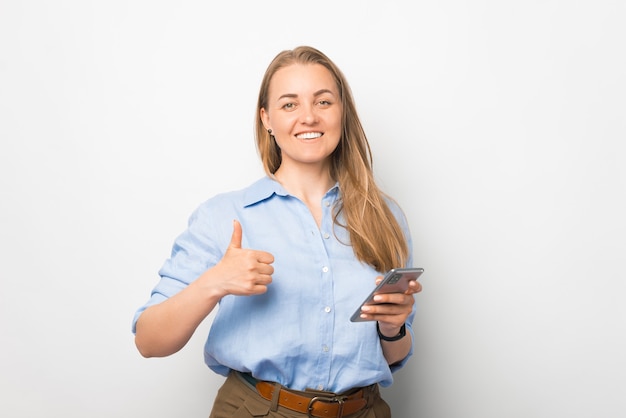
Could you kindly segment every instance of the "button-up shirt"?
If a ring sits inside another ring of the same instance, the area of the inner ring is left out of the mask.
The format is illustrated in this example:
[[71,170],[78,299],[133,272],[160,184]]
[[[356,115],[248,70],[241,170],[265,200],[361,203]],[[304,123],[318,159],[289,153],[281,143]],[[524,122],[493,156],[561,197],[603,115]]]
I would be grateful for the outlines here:
[[[374,287],[378,272],[355,257],[347,231],[333,222],[333,210],[341,196],[338,184],[331,188],[321,200],[322,218],[319,228],[307,206],[270,177],[264,177],[246,189],[217,195],[200,205],[190,217],[187,230],[176,239],[171,255],[159,271],[161,278],[148,301],[135,315],[133,327],[143,310],[176,294],[222,258],[231,240],[233,218],[241,223],[243,232],[242,247],[270,252],[274,257],[274,272],[266,293],[252,296],[227,295],[220,300],[205,346],[205,363],[216,372],[225,376],[231,369],[250,373],[258,379],[276,382],[295,390],[313,389],[339,392],[376,383],[386,386],[392,384],[392,372],[403,366],[412,353],[412,349],[405,359],[390,367],[385,360],[374,321],[351,323],[350,316]],[[407,238],[411,255],[412,247],[408,226],[404,215],[395,202],[388,200],[389,206]],[[413,312],[407,320],[407,333],[412,334]]]

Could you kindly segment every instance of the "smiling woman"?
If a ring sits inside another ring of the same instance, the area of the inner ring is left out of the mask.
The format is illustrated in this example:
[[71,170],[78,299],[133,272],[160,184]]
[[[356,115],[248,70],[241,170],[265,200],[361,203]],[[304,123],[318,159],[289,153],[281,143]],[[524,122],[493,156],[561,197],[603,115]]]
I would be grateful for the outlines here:
[[390,417],[389,407],[379,394],[379,385],[390,386],[393,372],[403,367],[411,356],[413,340],[414,295],[422,286],[414,279],[406,292],[379,295],[379,304],[363,306],[360,324],[349,321],[352,313],[383,273],[394,267],[411,267],[412,244],[407,221],[400,207],[376,186],[372,174],[370,149],[345,78],[328,57],[312,47],[301,47],[280,53],[268,67],[259,92],[256,127],[258,148],[267,176],[243,190],[220,194],[201,204],[191,217],[188,229],[177,238],[171,256],[160,270],[161,279],[148,302],[135,314],[136,346],[144,356],[167,356],[183,348],[198,326],[219,305],[205,347],[205,363],[214,371],[228,377],[216,397],[211,418],[266,416],[271,417],[313,416],[379,418]]

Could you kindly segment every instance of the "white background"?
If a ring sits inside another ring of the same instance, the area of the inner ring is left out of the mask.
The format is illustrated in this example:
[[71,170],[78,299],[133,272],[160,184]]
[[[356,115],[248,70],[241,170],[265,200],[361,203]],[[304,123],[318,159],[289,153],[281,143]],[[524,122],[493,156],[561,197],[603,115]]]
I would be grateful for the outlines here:
[[383,188],[397,198],[410,218],[417,264],[426,269],[416,322],[416,354],[385,394],[397,418],[484,418],[623,417],[626,413],[626,321],[624,260],[626,253],[626,176],[624,144],[626,137],[626,6],[622,0],[484,1],[441,0],[428,2],[344,0],[219,2],[193,1],[0,0],[0,417],[207,417],[221,379],[204,367],[201,352],[209,320],[182,351],[166,359],[144,359],[135,351],[130,326],[134,311],[146,301],[175,237],[182,231],[193,208],[218,192],[244,187],[263,174],[253,143],[254,106],[261,77],[269,61],[281,50],[308,43],[327,53],[348,76],[374,152],[375,172]]

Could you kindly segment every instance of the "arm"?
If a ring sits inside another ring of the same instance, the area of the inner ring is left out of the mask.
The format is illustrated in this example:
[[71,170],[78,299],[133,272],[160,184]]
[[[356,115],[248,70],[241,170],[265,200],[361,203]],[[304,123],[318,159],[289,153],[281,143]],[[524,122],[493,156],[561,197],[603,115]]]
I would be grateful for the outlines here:
[[164,357],[179,351],[189,340],[200,323],[214,308],[222,297],[215,289],[201,289],[201,282],[206,281],[202,278],[208,275],[210,270],[179,293],[164,301],[148,308],[140,316],[136,324],[135,345],[143,357]]
[[145,357],[162,357],[175,353],[187,343],[200,323],[215,307],[223,296],[230,294],[239,295],[249,295],[265,293],[271,280],[273,256],[266,252],[241,248],[242,231],[240,223],[235,220],[231,242],[222,259],[213,267],[209,269],[183,290],[159,304],[147,308],[138,319],[136,326],[135,343],[140,353]]

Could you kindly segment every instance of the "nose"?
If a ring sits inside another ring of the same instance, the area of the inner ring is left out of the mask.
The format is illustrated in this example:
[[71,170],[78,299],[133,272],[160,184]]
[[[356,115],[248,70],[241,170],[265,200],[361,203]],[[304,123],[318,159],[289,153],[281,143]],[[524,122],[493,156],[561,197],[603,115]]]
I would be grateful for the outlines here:
[[317,117],[314,106],[312,105],[305,105],[301,107],[302,112],[300,116],[300,122],[304,124],[313,124],[317,121]]

